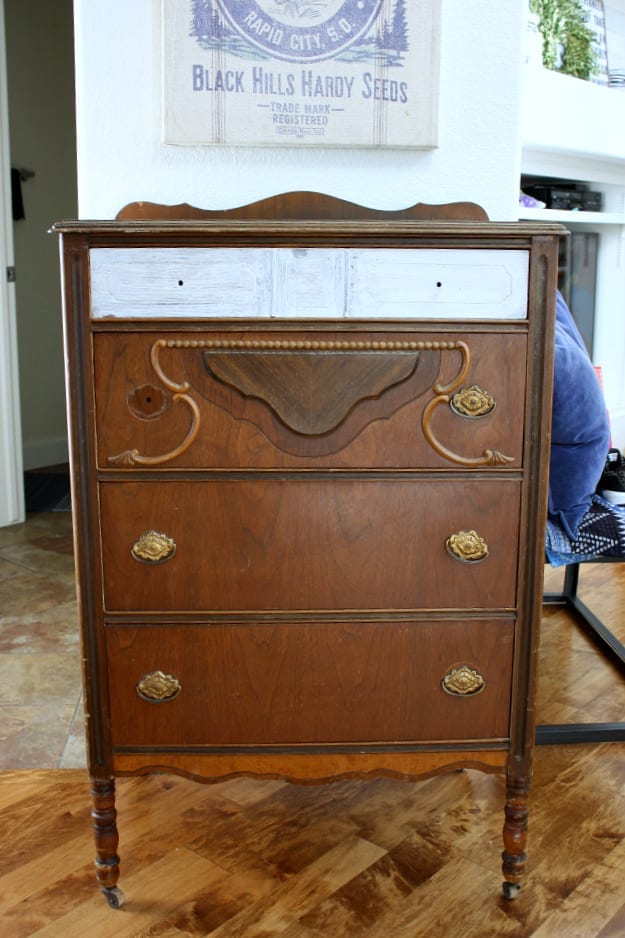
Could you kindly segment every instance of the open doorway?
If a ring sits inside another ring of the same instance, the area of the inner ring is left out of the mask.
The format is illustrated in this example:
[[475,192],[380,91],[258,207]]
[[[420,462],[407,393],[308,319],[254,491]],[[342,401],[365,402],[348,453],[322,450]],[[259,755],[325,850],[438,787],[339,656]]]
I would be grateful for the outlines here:
[[15,303],[17,331],[20,412],[24,469],[31,469],[67,461],[67,440],[58,255],[56,239],[47,233],[52,222],[77,215],[73,27],[73,0],[3,0],[6,43],[6,80],[8,91],[8,120],[12,192],[11,213],[15,274]]

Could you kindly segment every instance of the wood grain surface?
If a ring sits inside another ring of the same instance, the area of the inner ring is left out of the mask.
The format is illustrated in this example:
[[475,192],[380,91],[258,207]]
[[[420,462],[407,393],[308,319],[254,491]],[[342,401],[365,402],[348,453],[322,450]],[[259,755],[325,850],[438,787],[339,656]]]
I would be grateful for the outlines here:
[[[30,936],[212,938],[448,938],[459,933],[465,938],[619,938],[625,931],[625,745],[607,744],[600,746],[538,747],[535,756],[528,877],[516,901],[507,904],[501,897],[498,857],[504,779],[468,770],[416,783],[385,779],[304,786],[269,780],[238,779],[206,786],[172,775],[117,780],[123,883],[128,903],[118,912],[111,910],[100,896],[94,879],[88,778],[86,771],[6,771],[0,774],[0,918],[3,934],[16,938]],[[565,610],[554,608],[544,610],[538,690],[538,722],[620,719],[625,711],[625,680],[598,652]],[[624,640],[625,564],[584,565],[579,594]],[[548,589],[558,588],[562,571],[548,572]]]

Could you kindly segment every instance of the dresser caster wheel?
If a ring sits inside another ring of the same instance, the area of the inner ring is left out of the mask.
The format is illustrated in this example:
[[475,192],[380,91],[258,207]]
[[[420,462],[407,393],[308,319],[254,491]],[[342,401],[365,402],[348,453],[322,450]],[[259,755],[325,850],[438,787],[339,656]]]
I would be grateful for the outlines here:
[[111,888],[103,889],[102,892],[109,906],[113,909],[117,909],[121,908],[125,901],[124,893],[117,887],[113,887]]
[[503,895],[506,900],[511,900],[516,898],[521,888],[522,885],[508,882],[503,882]]

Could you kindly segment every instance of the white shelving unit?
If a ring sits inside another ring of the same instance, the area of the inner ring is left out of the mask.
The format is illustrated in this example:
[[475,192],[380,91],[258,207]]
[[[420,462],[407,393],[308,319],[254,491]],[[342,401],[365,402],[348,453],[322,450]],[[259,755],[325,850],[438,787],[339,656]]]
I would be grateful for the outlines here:
[[519,219],[526,220],[542,220],[546,222],[556,222],[568,225],[584,225],[594,227],[608,225],[625,225],[625,214],[616,212],[574,211],[547,209],[527,209],[521,208],[519,212]]
[[521,174],[584,182],[590,189],[603,192],[604,212],[520,208],[519,218],[563,223],[572,230],[598,231],[599,236],[593,362],[601,366],[607,403],[611,418],[614,444],[625,450],[625,90],[597,85],[544,69],[533,61],[524,68]]

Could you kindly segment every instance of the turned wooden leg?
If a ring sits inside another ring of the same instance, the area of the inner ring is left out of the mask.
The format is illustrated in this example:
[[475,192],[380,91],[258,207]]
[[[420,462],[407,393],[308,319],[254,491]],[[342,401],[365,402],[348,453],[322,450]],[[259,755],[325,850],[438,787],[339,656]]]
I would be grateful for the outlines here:
[[91,793],[93,801],[92,815],[96,855],[95,863],[97,878],[105,898],[112,908],[119,908],[124,902],[124,895],[117,886],[119,875],[119,858],[117,854],[118,834],[116,823],[117,812],[115,806],[115,783],[113,778],[91,778]]
[[521,887],[521,881],[524,871],[526,858],[525,847],[527,838],[529,786],[526,782],[508,779],[503,834],[504,848],[502,870],[504,876],[503,893],[506,900],[515,898]]

